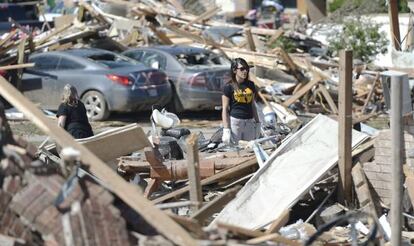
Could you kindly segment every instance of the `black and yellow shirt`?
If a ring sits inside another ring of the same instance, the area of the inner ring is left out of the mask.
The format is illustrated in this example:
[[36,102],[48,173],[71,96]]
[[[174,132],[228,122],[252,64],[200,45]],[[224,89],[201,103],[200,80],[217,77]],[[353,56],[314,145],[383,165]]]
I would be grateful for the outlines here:
[[239,84],[238,88],[233,88],[232,83],[228,83],[224,86],[223,91],[224,95],[230,99],[230,116],[235,118],[242,119],[249,119],[253,118],[253,110],[252,105],[255,95],[257,91],[255,86],[252,81],[246,81]]

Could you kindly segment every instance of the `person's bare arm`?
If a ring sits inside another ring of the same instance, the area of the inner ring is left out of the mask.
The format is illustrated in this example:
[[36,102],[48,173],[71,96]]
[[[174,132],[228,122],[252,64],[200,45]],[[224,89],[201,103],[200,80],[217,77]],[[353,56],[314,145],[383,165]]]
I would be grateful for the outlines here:
[[63,128],[64,128],[66,120],[66,115],[60,115],[58,118],[58,126],[62,127]]
[[229,103],[230,101],[228,97],[224,95],[222,95],[222,115],[223,127],[226,128],[230,128],[229,119]]

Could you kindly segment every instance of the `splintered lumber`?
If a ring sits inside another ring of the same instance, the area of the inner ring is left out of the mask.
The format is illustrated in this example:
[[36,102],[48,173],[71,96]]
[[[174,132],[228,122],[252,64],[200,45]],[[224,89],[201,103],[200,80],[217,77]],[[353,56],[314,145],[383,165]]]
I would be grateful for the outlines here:
[[360,163],[358,162],[352,169],[352,177],[355,189],[358,199],[360,207],[361,208],[366,212],[371,214],[376,218],[378,218],[378,216],[374,201],[371,194],[369,187],[368,181],[365,175],[365,173]]
[[338,154],[339,156],[338,163],[340,175],[340,188],[338,194],[340,201],[345,202],[352,203],[352,178],[351,174],[352,170],[352,118],[352,50],[342,50],[340,53],[340,77],[338,93],[339,95],[339,101],[338,105],[339,111],[338,117],[339,129],[339,145]]
[[12,31],[8,33],[6,37],[4,39],[0,40],[0,47],[4,47],[2,46],[11,39],[17,32],[16,28],[15,30]]
[[283,106],[288,107],[293,103],[304,95],[310,90],[311,90],[313,86],[317,85],[321,80],[320,77],[317,76],[303,86],[293,95],[284,102],[283,101]]
[[250,237],[260,237],[264,235],[266,235],[262,232],[257,230],[254,230],[248,229],[231,224],[223,223],[224,222],[219,222],[216,224],[218,228],[221,228],[231,232],[237,235],[245,236]]
[[[201,180],[201,185],[207,185],[213,183],[214,183],[224,178],[232,177],[253,168],[257,168],[257,160],[254,156],[252,159],[245,161],[242,163],[238,165],[222,171],[210,177]],[[160,203],[169,199],[181,196],[189,191],[189,187],[188,185],[181,188],[160,197],[151,201],[155,204]]]
[[236,186],[236,187],[230,189],[225,191],[225,192],[215,199],[202,207],[202,208],[192,215],[191,214],[191,218],[196,220],[201,224],[209,217],[213,215],[214,213],[218,212],[230,201],[234,198],[241,187],[240,186]]
[[269,46],[276,41],[279,37],[283,35],[284,31],[284,30],[280,28],[278,29],[277,29],[275,34],[272,35],[266,43],[267,46]]
[[2,71],[8,70],[19,69],[33,67],[35,66],[35,63],[27,63],[23,64],[19,64],[3,66],[0,66],[0,70],[4,70]]
[[319,84],[319,89],[324,97],[328,103],[329,106],[333,114],[338,114],[338,109],[334,101],[326,88],[323,84]]
[[275,220],[265,232],[266,234],[270,234],[278,232],[280,229],[281,228],[289,221],[290,209],[286,209],[279,217],[279,218]]
[[190,201],[194,202],[198,205],[192,207],[193,212],[201,208],[203,200],[201,185],[200,180],[200,164],[198,150],[197,135],[193,133],[186,139],[187,157],[187,170],[189,182],[190,189],[189,194],[190,192]]
[[174,214],[171,212],[167,211],[168,216],[170,217],[179,224],[185,228],[189,231],[195,234],[197,237],[202,238],[206,235],[205,234],[201,227],[197,222],[197,221],[191,218],[181,216]]
[[89,171],[95,175],[99,179],[116,195],[144,218],[150,224],[173,242],[180,245],[196,245],[196,241],[180,226],[164,213],[152,205],[147,199],[143,197],[141,193],[137,187],[125,181],[101,160],[85,147],[74,140],[71,135],[51,121],[31,102],[27,99],[7,81],[2,77],[0,77],[0,93],[6,100],[19,110],[40,129],[57,142],[62,148],[69,147],[74,148],[80,152],[80,161],[85,165],[89,166]]
[[192,25],[200,22],[202,23],[207,20],[209,19],[218,13],[221,9],[220,7],[216,6],[208,10],[199,16],[190,21],[186,24],[186,27],[192,26]]
[[376,85],[379,78],[379,73],[378,71],[372,83],[372,86],[365,101],[363,106],[361,110],[362,113],[365,113],[366,108],[368,105],[373,95],[376,88]]
[[166,45],[169,45],[173,44],[173,43],[170,38],[168,38],[166,34],[164,32],[160,31],[155,27],[153,23],[149,23],[148,26],[152,31],[161,41],[162,42]]
[[50,38],[55,36],[66,30],[73,25],[71,24],[73,23],[69,23],[69,24],[64,25],[58,28],[56,28],[56,27],[48,32],[47,31],[47,35],[42,36],[40,39],[36,40],[35,41],[36,46],[43,44],[45,42],[50,39]]
[[256,46],[252,35],[251,30],[250,28],[245,28],[245,33],[247,42],[250,50],[252,51],[256,51]]

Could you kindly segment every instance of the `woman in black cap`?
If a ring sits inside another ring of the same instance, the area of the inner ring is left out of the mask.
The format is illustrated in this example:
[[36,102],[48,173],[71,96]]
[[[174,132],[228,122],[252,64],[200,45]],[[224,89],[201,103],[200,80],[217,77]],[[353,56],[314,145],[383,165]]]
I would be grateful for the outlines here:
[[257,91],[253,82],[249,80],[249,66],[245,60],[241,58],[235,58],[231,64],[231,80],[223,87],[222,104],[223,136],[222,140],[225,144],[229,144],[231,142],[237,144],[239,140],[249,141],[255,139],[257,135],[256,133],[260,128],[260,124],[255,103],[255,98]]

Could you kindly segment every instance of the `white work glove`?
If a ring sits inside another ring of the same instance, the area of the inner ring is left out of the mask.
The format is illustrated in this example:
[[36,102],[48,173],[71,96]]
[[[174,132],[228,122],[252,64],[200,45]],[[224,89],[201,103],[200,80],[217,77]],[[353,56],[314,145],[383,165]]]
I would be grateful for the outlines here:
[[256,122],[255,125],[255,131],[256,139],[260,138],[261,130],[261,122]]
[[228,128],[223,128],[222,141],[223,143],[227,145],[230,144],[231,134],[231,130]]

